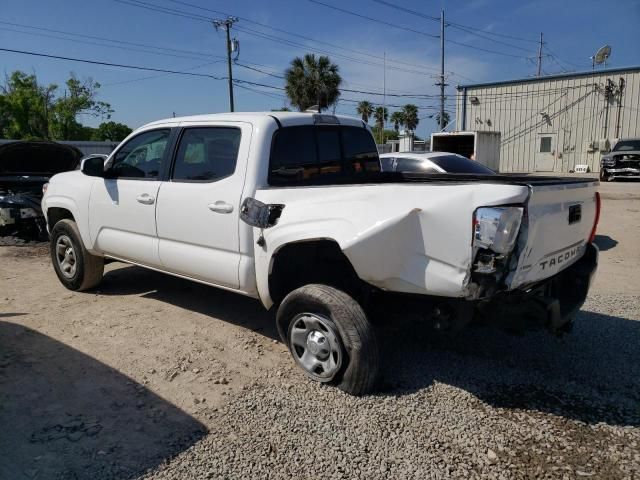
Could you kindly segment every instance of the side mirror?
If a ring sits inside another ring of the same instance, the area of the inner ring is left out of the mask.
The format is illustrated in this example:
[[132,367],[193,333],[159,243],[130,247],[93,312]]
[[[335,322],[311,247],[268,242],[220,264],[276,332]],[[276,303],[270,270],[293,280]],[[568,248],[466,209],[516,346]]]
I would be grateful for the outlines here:
[[88,176],[100,177],[104,177],[105,172],[104,165],[107,155],[96,154],[85,157],[81,160],[81,165],[80,169],[82,173]]
[[251,226],[263,229],[268,228],[275,225],[285,205],[279,204],[265,204],[257,200],[250,197],[247,197],[241,205],[240,214],[241,220]]

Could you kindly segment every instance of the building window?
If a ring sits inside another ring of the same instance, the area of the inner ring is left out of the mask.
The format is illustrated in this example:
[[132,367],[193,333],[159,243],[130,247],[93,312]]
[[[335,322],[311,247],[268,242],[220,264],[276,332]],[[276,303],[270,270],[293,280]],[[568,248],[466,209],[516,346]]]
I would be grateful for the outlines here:
[[544,136],[546,137],[540,137],[540,148],[539,152],[542,153],[551,153],[552,149],[552,137],[548,136]]

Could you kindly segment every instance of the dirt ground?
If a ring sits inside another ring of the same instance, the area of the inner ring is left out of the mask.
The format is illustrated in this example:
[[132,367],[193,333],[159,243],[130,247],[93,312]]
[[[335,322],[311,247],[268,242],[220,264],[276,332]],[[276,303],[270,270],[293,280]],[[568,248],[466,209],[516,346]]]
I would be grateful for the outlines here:
[[[108,264],[102,285],[91,293],[75,293],[62,288],[52,269],[45,245],[0,246],[0,479],[134,478],[158,467],[200,441],[214,425],[222,408],[243,392],[265,384],[287,389],[306,380],[295,368],[284,346],[278,340],[272,316],[255,300],[120,263]],[[603,209],[597,241],[601,249],[600,264],[592,294],[620,298],[640,295],[640,184],[605,185],[603,191]]]

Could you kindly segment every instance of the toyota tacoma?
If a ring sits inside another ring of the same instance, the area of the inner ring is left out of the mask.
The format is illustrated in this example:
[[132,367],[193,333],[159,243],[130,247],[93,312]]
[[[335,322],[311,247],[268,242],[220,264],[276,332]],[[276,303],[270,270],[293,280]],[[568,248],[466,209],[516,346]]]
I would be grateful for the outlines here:
[[277,329],[299,367],[313,380],[332,384],[357,396],[374,390],[380,361],[374,325],[393,301],[403,311],[410,306],[441,329],[456,329],[479,317],[510,329],[535,328],[564,331],[585,299],[597,264],[598,250],[593,244],[600,207],[597,180],[564,178],[469,174],[381,172],[375,143],[368,125],[355,118],[322,114],[269,112],[220,114],[167,119],[145,125],[127,137],[109,157],[84,159],[80,170],[52,177],[42,203],[50,232],[52,266],[63,285],[72,290],[93,289],[102,279],[105,259],[123,261],[259,299],[266,309],[275,309]]

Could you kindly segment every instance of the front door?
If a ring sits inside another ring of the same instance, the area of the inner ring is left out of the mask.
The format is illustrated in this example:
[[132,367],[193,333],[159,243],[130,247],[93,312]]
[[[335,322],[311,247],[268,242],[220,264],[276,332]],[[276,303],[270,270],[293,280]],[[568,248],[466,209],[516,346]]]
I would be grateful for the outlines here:
[[164,269],[183,275],[211,283],[236,289],[239,288],[240,249],[239,230],[242,226],[239,220],[239,214],[251,134],[251,125],[237,122],[222,122],[217,126],[209,124],[201,126],[196,125],[185,127],[181,132],[169,181],[163,183],[158,194],[157,217],[157,226],[159,242],[159,255]]
[[108,160],[105,178],[97,179],[93,184],[89,204],[89,224],[91,237],[94,241],[95,248],[105,254],[147,265],[156,266],[160,264],[158,254],[156,228],[156,203],[163,166],[168,159],[168,144],[171,130],[166,128],[144,132],[130,139],[116,150]]
[[538,135],[536,149],[536,162],[535,167],[536,171],[551,172],[555,170],[556,152],[556,133],[540,133]]

